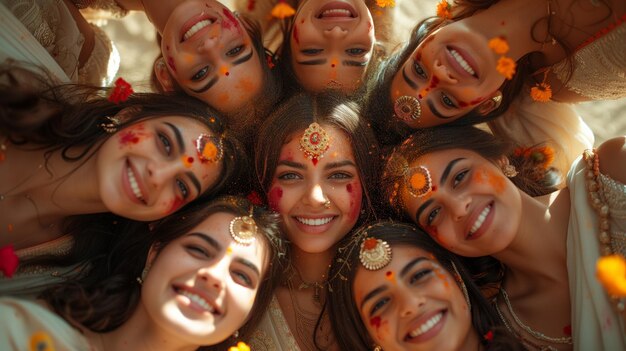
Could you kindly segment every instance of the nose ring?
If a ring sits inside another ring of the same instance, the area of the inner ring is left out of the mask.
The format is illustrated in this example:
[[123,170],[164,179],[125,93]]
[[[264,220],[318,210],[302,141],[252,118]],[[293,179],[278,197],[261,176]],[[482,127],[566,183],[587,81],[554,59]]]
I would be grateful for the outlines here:
[[326,209],[329,209],[331,206],[331,202],[328,198],[324,203],[325,204],[323,204]]

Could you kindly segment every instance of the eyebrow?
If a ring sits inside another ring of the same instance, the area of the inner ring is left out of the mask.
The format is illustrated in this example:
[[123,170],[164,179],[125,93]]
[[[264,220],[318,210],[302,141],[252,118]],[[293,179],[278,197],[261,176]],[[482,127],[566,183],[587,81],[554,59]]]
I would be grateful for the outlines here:
[[352,166],[356,167],[356,165],[350,160],[343,160],[345,161],[333,162],[329,163],[323,168],[327,170],[327,169],[338,168],[346,166]]
[[[450,173],[453,166],[458,162],[465,159],[466,158],[456,158],[448,163],[448,164],[444,170],[440,179],[440,184],[444,184],[446,181]],[[416,212],[416,221],[419,221],[419,218],[422,212],[435,200],[431,199],[425,201],[418,209]]]
[[[216,74],[205,86],[199,89],[189,89],[192,91],[196,93],[201,93],[205,92],[211,88],[212,86],[216,84],[218,80],[218,76]],[[236,66],[241,64],[250,60],[254,53],[254,49],[251,49],[249,53],[245,56],[239,58],[232,62],[233,65]]]
[[277,165],[284,165],[295,168],[300,169],[306,169],[305,165],[297,162],[286,160],[280,160]]
[[222,250],[222,246],[214,239],[210,236],[206,234],[198,232],[194,232],[189,234],[189,236],[195,236],[200,238],[206,242],[211,246],[217,251],[221,251]]
[[405,81],[409,86],[415,90],[419,89],[417,83],[410,78],[409,77],[406,72],[406,66],[404,66],[404,68],[402,70],[402,75]]
[[168,122],[164,122],[164,124],[171,128],[171,129],[175,135],[177,143],[181,151],[181,153],[184,153],[185,151],[185,147],[180,130],[174,125]]
[[[329,61],[326,59],[313,59],[313,60],[295,61],[299,64],[306,65],[321,65],[326,63]],[[341,64],[345,66],[362,67],[367,65],[369,61],[362,62],[354,60],[343,60]]]
[[403,268],[400,273],[400,277],[404,277],[414,266],[422,261],[426,260],[426,258],[424,257],[420,257],[416,258],[403,267]]
[[441,119],[448,119],[456,117],[458,115],[446,116],[440,113],[436,108],[432,100],[428,99],[430,100],[427,100],[427,104],[429,107],[432,113],[437,117]]
[[250,261],[243,258],[237,258],[234,260],[244,265],[249,268],[255,272],[257,276],[261,276],[260,271],[257,266]]
[[388,289],[387,286],[381,286],[373,290],[366,295],[361,303],[360,308],[362,311],[366,302],[374,297],[380,293]]
[[312,59],[314,60],[296,61],[298,64],[307,65],[319,65],[327,63],[327,59]]

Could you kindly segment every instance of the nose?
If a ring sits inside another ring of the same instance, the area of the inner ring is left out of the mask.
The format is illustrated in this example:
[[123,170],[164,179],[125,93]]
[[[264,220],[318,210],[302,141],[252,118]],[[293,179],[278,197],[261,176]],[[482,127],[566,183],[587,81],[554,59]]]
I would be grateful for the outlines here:
[[448,200],[448,205],[452,218],[457,221],[466,216],[469,212],[471,201],[471,197],[466,194],[460,194],[457,196]]
[[214,52],[220,41],[219,30],[211,30],[203,39],[198,42],[198,52],[201,53]]
[[216,293],[216,298],[224,290],[225,286],[224,282],[229,273],[227,267],[227,265],[218,263],[212,266],[203,268],[198,271],[198,279],[201,286],[207,289],[212,292]]
[[400,296],[400,309],[399,313],[401,318],[411,317],[417,315],[423,307],[425,305],[426,299],[422,293],[418,291],[414,290],[408,290]]
[[443,82],[455,84],[459,81],[452,74],[451,70],[442,62],[438,59],[435,59],[433,67],[433,71],[436,77],[442,82]]
[[306,196],[306,202],[313,206],[320,206],[326,203],[327,199],[323,191],[322,187],[318,184],[314,184],[308,192]]
[[155,188],[160,188],[163,184],[167,183],[175,177],[180,171],[181,164],[180,166],[177,162],[166,162],[152,161],[147,164],[148,180],[149,185]]
[[350,32],[347,30],[345,30],[339,26],[334,26],[333,28],[324,30],[324,36],[330,39],[339,39],[344,37]]

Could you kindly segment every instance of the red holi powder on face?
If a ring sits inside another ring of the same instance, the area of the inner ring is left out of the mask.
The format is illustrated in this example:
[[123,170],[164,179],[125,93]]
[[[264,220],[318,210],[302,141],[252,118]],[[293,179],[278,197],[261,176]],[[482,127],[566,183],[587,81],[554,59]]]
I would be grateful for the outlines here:
[[346,189],[348,193],[352,193],[353,189],[353,187],[351,183],[346,185]]
[[139,136],[132,130],[126,130],[128,131],[124,131],[120,132],[119,140],[120,144],[124,145],[125,146],[131,144],[137,144],[140,140]]
[[440,81],[438,77],[435,75],[433,75],[431,80],[429,88],[434,89],[436,88]]
[[[346,190],[348,191],[350,198],[350,208],[349,219],[352,221],[357,221],[361,209],[362,201],[362,190],[360,182],[356,181],[358,182],[351,183],[346,186]],[[349,185],[351,190],[347,190]]]
[[169,55],[167,59],[168,65],[172,71],[176,73],[176,69],[174,61],[172,57],[170,56]]
[[438,231],[436,226],[428,225],[427,224],[424,228],[424,229],[433,239],[437,239],[439,236]]
[[283,195],[283,189],[280,187],[273,187],[268,194],[268,204],[271,210],[276,211],[274,212],[279,212],[279,203]]
[[296,43],[297,44],[299,45],[300,44],[299,39],[298,29],[297,25],[294,25],[293,32],[293,38]]
[[175,212],[176,211],[183,205],[184,201],[182,198],[176,197],[173,201],[168,211],[167,212],[168,215]]
[[380,328],[381,324],[381,318],[380,316],[376,316],[370,319],[370,325],[376,328],[377,331]]
[[229,30],[234,27],[239,33],[240,29],[239,23],[237,20],[229,10],[225,9],[223,9],[223,13],[227,20],[226,21],[222,21],[222,28]]

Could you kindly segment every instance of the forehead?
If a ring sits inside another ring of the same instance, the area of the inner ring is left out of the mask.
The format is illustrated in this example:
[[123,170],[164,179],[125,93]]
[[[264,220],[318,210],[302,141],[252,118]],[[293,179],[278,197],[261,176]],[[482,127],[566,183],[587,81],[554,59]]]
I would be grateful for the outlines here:
[[[401,272],[409,263],[418,258],[425,258],[432,262],[439,263],[430,252],[416,246],[406,245],[394,245],[392,248],[392,261],[385,267],[375,271],[367,270],[359,262],[359,267],[357,271],[353,285],[356,300],[360,302],[364,295],[378,286],[386,282],[392,282],[388,277],[395,276],[398,280]],[[388,284],[391,289],[397,286],[396,284]],[[372,284],[372,282],[378,282],[378,284]]]
[[[333,162],[340,159],[346,159],[354,161],[354,157],[352,147],[348,136],[342,131],[335,127],[325,124],[321,124],[321,128],[328,134],[329,140],[329,147],[322,158],[319,159],[318,165],[329,162]],[[301,149],[300,142],[305,130],[301,130],[291,135],[281,149],[280,160],[291,160],[298,161],[309,160]]]
[[208,235],[216,241],[227,253],[238,257],[242,257],[254,263],[260,268],[264,267],[263,263],[265,259],[267,247],[265,243],[262,239],[262,234],[258,234],[253,243],[249,245],[242,245],[235,242],[230,233],[230,223],[237,216],[233,214],[225,212],[219,212],[210,215],[195,227],[191,232],[200,232]]

